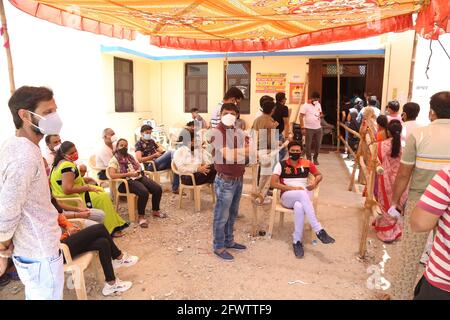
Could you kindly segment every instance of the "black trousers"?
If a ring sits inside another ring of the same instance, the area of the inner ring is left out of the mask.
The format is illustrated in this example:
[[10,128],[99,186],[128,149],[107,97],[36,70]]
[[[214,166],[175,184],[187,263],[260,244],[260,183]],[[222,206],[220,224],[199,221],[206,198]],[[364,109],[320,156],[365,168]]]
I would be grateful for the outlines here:
[[[198,172],[194,173],[194,177],[195,179],[196,185],[199,185],[207,183],[214,183],[215,178],[217,171],[212,167],[211,169],[210,167],[210,172],[206,175],[202,173]],[[192,180],[190,176],[181,176],[181,180],[183,184],[188,185],[193,185]]]
[[423,275],[421,279],[418,283],[414,291],[414,300],[450,300],[450,292],[445,291],[435,287],[430,284],[424,276]]
[[114,281],[115,277],[112,260],[118,258],[121,254],[121,252],[114,243],[112,238],[103,224],[98,224],[86,228],[70,236],[61,242],[65,244],[69,247],[72,257],[75,257],[83,253],[90,251],[98,251],[101,264],[107,282]]
[[[130,189],[130,192],[136,194],[138,197],[138,215],[145,215],[145,211],[150,193],[152,196],[152,210],[156,211],[160,210],[160,203],[162,195],[162,189],[160,185],[144,176],[136,180],[128,180],[128,184]],[[125,192],[125,185],[122,183],[119,187],[119,192]]]

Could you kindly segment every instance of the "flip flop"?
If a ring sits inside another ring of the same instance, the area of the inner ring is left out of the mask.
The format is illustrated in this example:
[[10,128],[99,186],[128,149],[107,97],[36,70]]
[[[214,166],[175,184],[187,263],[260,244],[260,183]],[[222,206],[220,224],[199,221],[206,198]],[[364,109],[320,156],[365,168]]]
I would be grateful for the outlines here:
[[166,218],[167,216],[167,214],[163,213],[165,212],[159,211],[157,212],[153,212],[153,214],[152,215],[156,217],[162,218]]
[[9,277],[5,274],[1,276],[0,277],[0,287],[2,287],[7,285],[11,282],[10,281]]
[[16,281],[20,281],[20,279],[17,272],[8,272],[7,274],[10,280]]
[[114,232],[111,236],[114,238],[119,238],[124,236],[124,234],[120,231],[116,232]]

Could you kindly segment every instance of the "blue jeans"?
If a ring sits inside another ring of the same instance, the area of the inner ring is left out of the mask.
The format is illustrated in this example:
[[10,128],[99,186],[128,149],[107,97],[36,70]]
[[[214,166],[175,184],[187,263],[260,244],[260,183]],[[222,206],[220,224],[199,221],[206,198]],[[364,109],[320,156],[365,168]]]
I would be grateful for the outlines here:
[[159,170],[164,170],[172,168],[171,167],[171,162],[173,154],[173,152],[172,151],[168,151],[156,159],[154,161],[156,165],[156,170],[161,171]]
[[214,250],[218,250],[234,244],[233,228],[239,209],[239,205],[243,187],[243,180],[225,180],[218,176],[215,177],[215,190],[217,201],[214,210],[213,235],[214,240],[213,245]]
[[17,256],[13,256],[13,261],[20,279],[25,287],[25,294],[26,300],[63,300],[64,276],[63,257],[61,252],[56,255],[48,258],[33,259]]
[[[160,171],[170,169],[173,156],[173,151],[168,151],[156,159],[154,161],[156,166],[156,170]],[[172,187],[173,191],[178,189],[179,185],[179,176],[175,174],[173,176]],[[155,171],[149,163],[148,166],[147,170],[151,171]]]
[[[286,156],[288,151],[287,148],[282,148],[281,150],[280,148],[279,155],[279,162],[283,161]],[[284,136],[281,132],[279,135],[279,141],[284,142],[285,140]],[[276,163],[278,163],[277,161]]]

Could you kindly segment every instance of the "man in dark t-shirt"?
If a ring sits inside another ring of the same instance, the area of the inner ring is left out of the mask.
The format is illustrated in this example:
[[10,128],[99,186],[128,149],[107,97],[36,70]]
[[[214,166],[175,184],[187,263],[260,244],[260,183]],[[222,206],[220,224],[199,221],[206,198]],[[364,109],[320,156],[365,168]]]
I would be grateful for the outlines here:
[[[289,138],[289,134],[290,130],[289,127],[289,109],[286,105],[286,94],[283,92],[278,92],[275,97],[276,99],[276,104],[274,112],[272,117],[278,124],[277,128],[275,128],[279,130],[279,141],[282,143]],[[288,151],[284,148],[279,152],[280,161],[284,159]]]
[[213,233],[213,243],[214,253],[221,258],[229,261],[235,258],[227,251],[230,249],[245,250],[246,246],[235,242],[233,232],[234,223],[238,214],[243,185],[243,176],[245,172],[245,165],[247,161],[249,150],[249,146],[246,141],[245,134],[242,130],[234,128],[238,109],[233,103],[224,103],[220,113],[220,123],[213,129],[212,138],[214,165],[217,172],[214,187],[217,199],[214,210]]

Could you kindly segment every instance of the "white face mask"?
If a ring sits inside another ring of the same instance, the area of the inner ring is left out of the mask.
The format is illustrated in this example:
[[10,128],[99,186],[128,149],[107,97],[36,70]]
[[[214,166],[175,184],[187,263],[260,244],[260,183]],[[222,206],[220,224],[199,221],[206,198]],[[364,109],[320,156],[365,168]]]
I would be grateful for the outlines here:
[[118,139],[118,137],[116,135],[112,135],[110,139],[111,139],[111,143],[113,143],[117,141]]
[[37,126],[33,123],[31,122],[32,126],[33,126],[38,129],[42,134],[47,135],[59,135],[63,124],[59,116],[56,112],[50,114],[44,117],[33,112],[29,111],[28,112],[34,115],[40,119]]
[[235,116],[231,114],[227,114],[223,116],[222,115],[221,120],[222,122],[225,126],[230,127],[235,125],[236,120],[236,116]]
[[59,144],[54,147],[54,151],[56,152],[60,149],[61,145],[62,144]]

